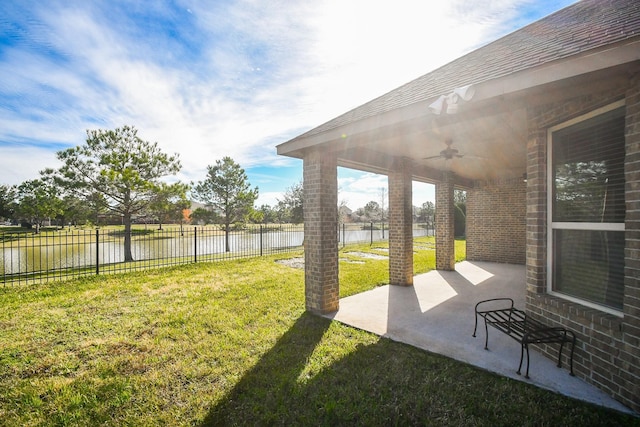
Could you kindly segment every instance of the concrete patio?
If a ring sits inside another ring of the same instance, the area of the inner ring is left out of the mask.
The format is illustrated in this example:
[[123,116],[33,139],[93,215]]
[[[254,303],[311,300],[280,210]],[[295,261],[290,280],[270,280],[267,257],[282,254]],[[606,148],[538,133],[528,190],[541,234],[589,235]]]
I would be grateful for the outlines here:
[[524,308],[525,284],[525,266],[519,265],[473,262],[465,261],[456,265],[456,271],[433,271],[414,277],[414,287],[382,286],[367,292],[341,299],[339,311],[326,316],[342,323],[429,351],[443,355],[516,380],[528,382],[540,387],[578,399],[625,412],[633,412],[595,387],[575,377],[570,376],[567,367],[559,369],[554,362],[535,351],[531,351],[530,380],[516,374],[520,356],[520,344],[496,330],[489,327],[489,351],[484,350],[484,324],[479,330],[476,338],[472,337],[474,322],[474,305],[480,300],[498,297],[512,297],[517,308]]

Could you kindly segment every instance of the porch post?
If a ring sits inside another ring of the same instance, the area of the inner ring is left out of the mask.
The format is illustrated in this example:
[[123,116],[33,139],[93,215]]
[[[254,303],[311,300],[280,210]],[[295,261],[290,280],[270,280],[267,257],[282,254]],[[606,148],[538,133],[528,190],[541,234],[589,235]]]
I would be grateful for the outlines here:
[[303,175],[304,207],[305,265],[305,306],[308,311],[320,314],[337,311],[339,306],[338,255],[338,221],[337,198],[337,159],[334,153],[318,150],[313,150],[305,155]]
[[409,160],[403,158],[395,160],[388,176],[389,196],[389,276],[391,285],[413,286],[413,270],[412,195],[412,177]]
[[435,226],[436,242],[436,270],[455,270],[455,251],[454,228],[454,185],[453,174],[445,171],[441,182],[436,183],[436,222]]
[[526,218],[526,267],[527,301],[539,294],[546,292],[547,254],[547,178],[546,174],[547,162],[547,130],[545,126],[539,124],[535,117],[536,113],[530,108],[528,115],[527,161]]

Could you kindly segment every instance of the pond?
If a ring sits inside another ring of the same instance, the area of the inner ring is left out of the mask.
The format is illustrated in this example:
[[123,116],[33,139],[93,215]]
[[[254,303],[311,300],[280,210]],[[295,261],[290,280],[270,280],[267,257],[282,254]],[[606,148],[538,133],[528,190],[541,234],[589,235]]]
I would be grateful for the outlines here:
[[[0,255],[2,259],[0,274],[9,275],[48,271],[87,268],[99,265],[112,264],[124,262],[124,247],[122,233],[99,233],[92,230],[72,232],[62,230],[53,237],[20,237],[18,241],[3,243]],[[224,255],[230,253],[235,257],[260,256],[266,254],[301,247],[304,240],[304,233],[299,226],[296,230],[249,232],[232,232],[229,236],[229,252],[226,251],[224,234],[216,229],[193,229],[161,231],[157,230],[150,234],[132,237],[132,253],[135,261],[177,258],[193,259],[215,255]],[[382,229],[372,230],[355,229],[347,230],[343,228],[338,237],[341,245],[352,243],[381,241],[388,238],[388,230]],[[414,228],[414,237],[429,235],[433,231],[422,228]]]

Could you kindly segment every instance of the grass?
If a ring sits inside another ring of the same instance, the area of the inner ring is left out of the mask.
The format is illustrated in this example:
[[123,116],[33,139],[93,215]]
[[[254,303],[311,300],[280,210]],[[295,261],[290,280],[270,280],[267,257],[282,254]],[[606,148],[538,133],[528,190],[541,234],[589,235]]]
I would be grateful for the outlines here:
[[[356,329],[304,312],[304,272],[273,262],[293,254],[184,266],[130,274],[87,278],[61,283],[0,291],[0,426],[78,425],[144,426],[211,425],[522,425],[637,425],[637,419],[555,394]],[[387,261],[361,259],[362,264],[340,262],[341,296],[356,293],[388,281]],[[428,239],[421,240],[425,247],[415,255],[416,272],[425,270],[433,256]],[[355,258],[345,252],[366,251],[384,253],[383,247],[351,246],[341,251],[341,258]]]

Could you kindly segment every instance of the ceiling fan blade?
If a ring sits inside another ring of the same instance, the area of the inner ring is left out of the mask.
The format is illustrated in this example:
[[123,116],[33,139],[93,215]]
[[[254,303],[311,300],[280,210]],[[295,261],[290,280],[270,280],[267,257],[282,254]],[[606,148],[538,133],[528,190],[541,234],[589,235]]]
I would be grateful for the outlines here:
[[451,139],[446,139],[445,142],[446,148],[439,153],[441,154],[422,158],[422,160],[429,160],[441,158],[445,160],[450,160],[456,158],[461,158],[465,155],[460,153],[457,149],[452,147],[453,143]]

